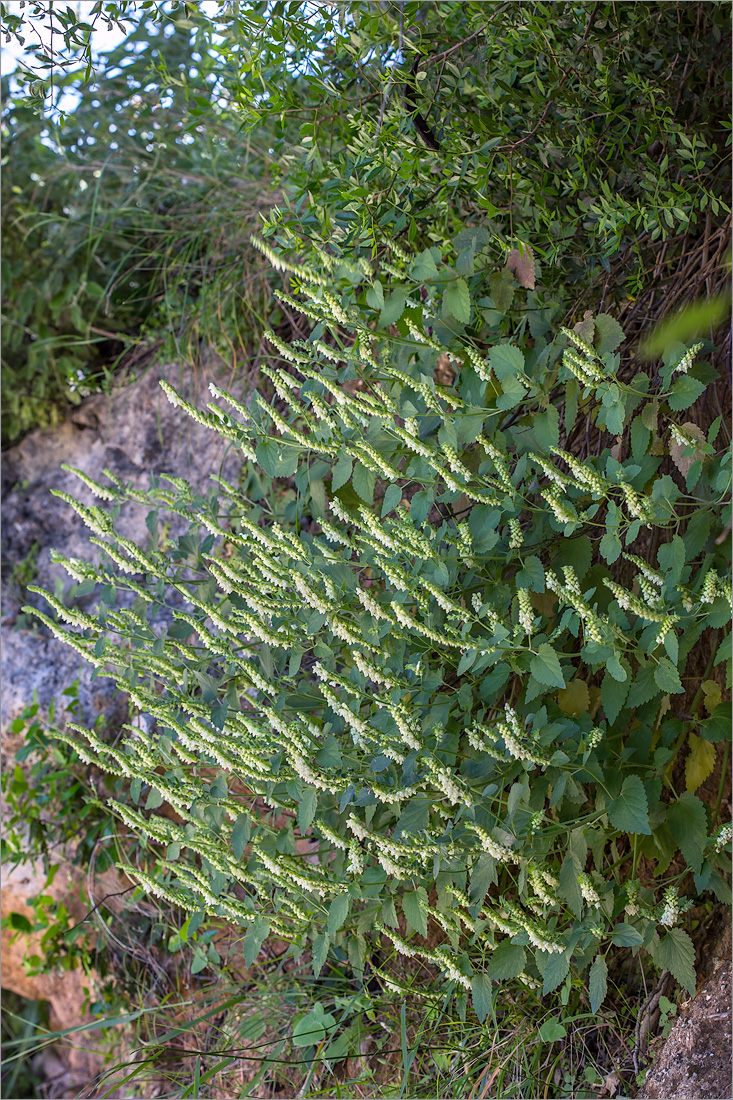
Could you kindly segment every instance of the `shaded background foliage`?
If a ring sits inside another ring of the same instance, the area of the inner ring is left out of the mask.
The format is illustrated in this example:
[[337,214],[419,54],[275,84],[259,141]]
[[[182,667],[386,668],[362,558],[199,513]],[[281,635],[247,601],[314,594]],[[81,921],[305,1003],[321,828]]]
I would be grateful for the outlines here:
[[[518,241],[530,245],[538,264],[537,287],[525,304],[497,282],[484,307],[499,335],[529,322],[537,330],[574,308],[591,288],[604,309],[620,305],[641,329],[655,310],[628,308],[664,275],[677,276],[690,298],[721,283],[720,256],[709,242],[727,212],[726,125],[729,84],[712,76],[725,68],[728,11],[724,4],[533,4],[489,3],[251,4],[207,18],[198,5],[117,3],[103,9],[128,20],[129,37],[90,74],[75,55],[49,78],[3,94],[3,306],[6,325],[3,352],[3,442],[56,417],[63,405],[108,382],[119,363],[138,363],[151,348],[194,361],[201,347],[216,348],[232,366],[256,356],[258,327],[273,305],[264,269],[247,244],[259,211],[286,197],[290,230],[322,244],[383,250],[387,236],[417,251],[478,220],[490,232],[490,257],[498,267]],[[55,101],[71,90],[80,97],[76,109],[64,116],[35,113],[44,93]],[[680,262],[699,238],[701,278],[679,279]]]

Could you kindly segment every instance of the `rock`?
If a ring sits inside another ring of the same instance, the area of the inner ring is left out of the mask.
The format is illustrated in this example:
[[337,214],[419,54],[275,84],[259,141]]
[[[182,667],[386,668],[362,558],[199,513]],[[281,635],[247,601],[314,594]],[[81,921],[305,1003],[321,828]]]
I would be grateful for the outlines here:
[[729,1100],[733,1096],[731,1055],[731,960],[727,959],[715,972],[695,997],[681,1008],[680,1015],[648,1073],[638,1097],[643,1100]]
[[[85,504],[99,503],[75,475],[60,468],[65,462],[104,482],[104,467],[140,488],[148,488],[150,473],[169,473],[205,490],[212,472],[234,477],[239,464],[237,453],[220,435],[200,425],[169,403],[158,382],[163,377],[193,404],[203,408],[210,399],[208,384],[214,377],[213,370],[184,374],[179,366],[152,367],[137,380],[118,389],[112,396],[96,395],[84,402],[59,428],[32,432],[3,455],[2,553],[4,567],[2,641],[3,689],[0,716],[3,732],[37,693],[41,711],[44,715],[55,698],[58,718],[66,711],[68,700],[60,693],[76,679],[80,681],[78,722],[92,726],[101,712],[113,725],[127,720],[126,703],[109,679],[90,680],[91,671],[77,654],[28,618],[17,620],[23,602],[47,610],[43,597],[21,590],[11,571],[31,554],[37,554],[33,582],[53,593],[56,583],[67,588],[71,582],[63,567],[50,561],[54,549],[68,557],[98,558],[100,551],[89,542],[90,532],[67,504],[51,494],[51,490],[63,490]],[[144,545],[148,537],[145,508],[129,506],[122,511],[118,527],[125,536]],[[170,534],[182,533],[185,521],[173,516]],[[4,756],[17,747],[6,740]]]
[[[208,402],[213,370],[184,375],[177,366],[151,368],[134,382],[118,389],[112,396],[97,395],[87,400],[57,429],[33,432],[3,454],[2,550],[3,554],[2,695],[0,710],[0,754],[6,767],[23,742],[24,732],[8,729],[37,695],[41,720],[55,704],[55,722],[60,725],[74,703],[64,692],[76,680],[79,684],[76,721],[92,727],[100,714],[113,730],[128,720],[127,698],[109,678],[91,679],[91,669],[77,653],[20,610],[23,603],[48,610],[42,596],[25,591],[30,582],[53,593],[56,584],[68,588],[71,580],[61,566],[50,561],[52,549],[68,557],[96,560],[100,552],[89,540],[90,532],[67,504],[50,494],[53,489],[65,491],[85,505],[99,503],[76,476],[60,468],[65,462],[104,482],[104,467],[139,488],[148,488],[150,473],[166,473],[185,479],[198,489],[206,489],[212,472],[235,480],[240,463],[237,452],[219,435],[199,425],[169,403],[158,383],[164,377],[186,400],[202,408]],[[43,952],[39,934],[18,936],[9,927],[2,931],[2,986],[29,1000],[49,1001],[51,1030],[74,1027],[86,1021],[84,987],[91,983],[81,969],[28,975],[23,964],[24,955]],[[92,1081],[104,1070],[105,1054],[94,1049],[97,1042],[108,1053],[110,1041],[97,1031],[86,1032],[42,1052],[35,1061],[42,1095],[50,1097],[128,1096],[127,1089],[98,1092]],[[64,862],[49,889],[42,869],[31,862],[3,870],[2,917],[14,911],[32,917],[27,900],[48,892],[80,920],[89,908],[80,896],[81,872],[68,861],[72,853],[55,852],[54,859]],[[148,537],[145,507],[124,508],[118,526],[123,535],[145,545]],[[95,898],[115,910],[116,878],[106,882],[95,879]],[[185,520],[172,516],[170,531],[172,538],[185,531]],[[80,604],[88,608],[96,599],[90,595]]]
[[[28,1000],[49,1001],[49,1026],[52,1031],[75,1027],[89,1019],[84,1010],[86,995],[85,988],[91,983],[80,968],[68,971],[49,971],[28,975],[23,962],[25,956],[35,953],[43,955],[40,933],[19,936],[8,926],[1,931],[0,978],[3,989],[11,991]],[[12,868],[4,867],[1,909],[3,919],[13,911],[32,919],[32,912],[26,903],[41,893],[49,895],[55,900],[61,900],[77,919],[81,919],[86,911],[78,897],[79,873],[61,869],[51,885],[46,888],[46,877],[40,867],[30,862]],[[36,1070],[50,1087],[43,1094],[53,1097],[77,1097],[80,1089],[88,1086],[104,1067],[104,1054],[93,1050],[88,1035],[82,1033],[74,1038],[70,1037],[47,1052]]]

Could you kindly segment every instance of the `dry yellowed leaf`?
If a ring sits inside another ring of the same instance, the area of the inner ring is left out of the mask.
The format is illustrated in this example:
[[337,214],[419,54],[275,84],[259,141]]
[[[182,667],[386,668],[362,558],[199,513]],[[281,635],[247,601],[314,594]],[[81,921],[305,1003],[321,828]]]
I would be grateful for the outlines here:
[[559,708],[566,714],[573,717],[588,713],[590,706],[590,696],[587,684],[583,680],[575,679],[563,689],[558,692],[557,700]]
[[[696,447],[693,454],[684,457],[685,447],[672,438],[669,444],[669,453],[678,470],[686,478],[694,461],[701,460],[705,457],[702,449]],[[701,443],[705,443],[705,434],[699,426],[690,422],[680,425],[680,431],[685,435]]]
[[456,369],[451,356],[447,353],[443,353],[438,356],[434,370],[434,380],[437,384],[449,387],[453,385],[456,375]]
[[722,693],[720,685],[715,680],[707,680],[702,683],[701,687],[704,697],[704,705],[708,714],[711,715],[722,699]]
[[595,331],[595,323],[592,310],[585,310],[582,321],[576,323],[573,327],[573,331],[579,335],[583,339],[591,345],[593,342]]
[[685,773],[686,787],[689,792],[694,792],[712,773],[715,767],[716,755],[715,745],[702,739],[693,733],[688,736],[689,752],[685,766]]
[[533,607],[541,614],[550,620],[554,615],[554,610],[557,603],[557,597],[551,592],[548,591],[543,593],[530,592],[530,596]]
[[589,689],[590,703],[588,712],[594,720],[601,705],[602,700],[600,687],[592,686]]

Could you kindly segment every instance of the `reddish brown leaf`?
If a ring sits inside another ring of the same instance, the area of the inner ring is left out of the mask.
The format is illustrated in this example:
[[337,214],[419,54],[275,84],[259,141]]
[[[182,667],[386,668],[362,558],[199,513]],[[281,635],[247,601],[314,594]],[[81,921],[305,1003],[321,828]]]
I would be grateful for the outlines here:
[[530,289],[535,289],[535,263],[531,248],[527,245],[522,244],[519,249],[514,249],[510,251],[507,258],[506,267],[514,276],[520,286]]

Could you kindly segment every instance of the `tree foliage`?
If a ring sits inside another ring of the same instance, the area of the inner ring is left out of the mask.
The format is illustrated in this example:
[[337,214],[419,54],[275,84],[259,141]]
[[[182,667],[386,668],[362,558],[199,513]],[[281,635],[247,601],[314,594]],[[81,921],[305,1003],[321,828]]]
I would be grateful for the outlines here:
[[[235,362],[246,356],[255,317],[265,310],[262,292],[236,296],[236,252],[246,254],[245,235],[231,234],[232,220],[247,223],[267,192],[281,187],[289,214],[280,220],[283,233],[379,253],[387,234],[414,252],[451,240],[466,224],[481,224],[490,261],[499,268],[515,254],[535,257],[530,282],[517,281],[534,292],[528,315],[504,276],[497,275],[484,298],[483,311],[501,336],[531,317],[541,327],[560,317],[593,282],[607,307],[640,291],[654,241],[666,241],[670,260],[685,234],[728,210],[723,151],[728,91],[710,80],[725,39],[728,13],[724,4],[629,4],[253,3],[212,7],[119,0],[93,4],[85,22],[52,5],[32,5],[66,45],[61,55],[29,38],[29,68],[15,79],[16,95],[4,95],[7,165],[4,177],[5,295],[10,334],[5,355],[6,439],[52,414],[59,401],[94,385],[141,329],[163,334],[181,356],[202,340],[219,344]],[[107,21],[132,28],[125,45],[95,64],[89,28]],[[6,33],[28,34],[21,18],[3,6],[2,21]],[[80,106],[59,118],[63,94],[78,93]],[[466,294],[460,284],[452,292],[459,314]],[[608,275],[620,254],[623,268]]]

